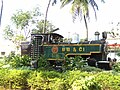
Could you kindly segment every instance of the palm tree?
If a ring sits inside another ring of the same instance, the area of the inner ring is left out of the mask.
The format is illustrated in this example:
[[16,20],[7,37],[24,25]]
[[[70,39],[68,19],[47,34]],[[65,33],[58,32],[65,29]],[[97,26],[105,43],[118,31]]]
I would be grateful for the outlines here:
[[[96,2],[94,1],[96,0],[60,0],[62,4],[61,7],[63,7],[70,3],[72,5],[71,9],[73,18],[73,22],[75,20],[77,16],[81,18],[80,19],[81,21],[83,17],[84,20],[86,29],[86,40],[88,40],[88,31],[87,18],[89,19],[89,8],[90,10],[89,5],[91,5],[95,13],[95,18],[96,16],[96,10],[98,10],[98,6]],[[56,2],[58,0],[54,0],[56,4]],[[101,0],[101,1],[105,2],[102,0]]]

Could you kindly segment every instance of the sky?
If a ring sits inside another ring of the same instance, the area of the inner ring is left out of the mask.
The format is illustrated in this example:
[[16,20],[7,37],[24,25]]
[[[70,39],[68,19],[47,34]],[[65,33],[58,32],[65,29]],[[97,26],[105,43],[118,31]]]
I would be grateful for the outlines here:
[[[106,3],[102,3],[101,0],[95,0],[98,1],[98,5],[99,9],[97,12],[97,21],[95,18],[94,13],[92,9],[90,11],[90,20],[88,21],[89,39],[90,40],[91,40],[95,37],[94,36],[95,31],[99,31],[101,34],[103,31],[107,31],[111,30],[112,27],[116,26],[117,22],[119,22],[120,20],[120,14],[119,10],[120,6],[120,0],[104,0],[105,2]],[[86,30],[83,20],[81,21],[78,20],[78,18],[74,24],[72,21],[72,16],[70,12],[70,5],[65,6],[64,8],[60,9],[60,4],[58,3],[54,6],[50,6],[48,14],[48,19],[52,24],[56,26],[56,28],[60,28],[60,30],[56,32],[58,33],[64,36],[64,37],[68,37],[68,35],[69,33],[71,37],[73,33],[78,33],[80,39],[85,38],[85,34]],[[4,27],[10,24],[11,23],[10,20],[11,16],[16,12],[16,10],[22,9],[23,10],[31,10],[37,6],[40,6],[41,11],[44,15],[46,10],[47,4],[49,0],[3,0],[4,3],[3,12],[1,24],[1,30],[5,28]],[[0,37],[2,37],[2,33],[0,33]],[[111,22],[114,22],[114,24],[111,24]]]

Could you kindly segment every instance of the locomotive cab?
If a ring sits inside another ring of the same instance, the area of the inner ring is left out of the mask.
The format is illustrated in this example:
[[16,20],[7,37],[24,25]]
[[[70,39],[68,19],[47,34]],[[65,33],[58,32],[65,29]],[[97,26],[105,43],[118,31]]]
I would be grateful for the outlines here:
[[48,39],[50,44],[62,42],[62,39],[65,38],[61,35],[56,33],[52,33],[48,34],[49,38]]

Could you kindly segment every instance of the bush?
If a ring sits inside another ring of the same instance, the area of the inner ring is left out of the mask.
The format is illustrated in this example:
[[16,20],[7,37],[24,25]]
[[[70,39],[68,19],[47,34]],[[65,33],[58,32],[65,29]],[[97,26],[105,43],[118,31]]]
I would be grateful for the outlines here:
[[54,78],[53,82],[50,84],[51,88],[51,90],[68,90],[69,89],[68,82],[67,83],[64,79],[58,78]]
[[94,78],[92,76],[88,76],[90,77],[82,78],[79,80],[75,80],[71,86],[72,86],[72,89],[70,90],[101,90],[101,88],[100,84],[95,81],[91,78]]
[[[0,69],[0,86],[1,86],[7,89],[15,89],[26,90],[26,88],[29,89],[31,88],[33,90],[120,90],[120,73],[111,71],[102,71],[98,72],[99,70],[96,71],[96,69],[94,70],[93,68],[89,70],[87,66],[87,68],[88,70],[83,71],[79,70],[68,70],[65,72],[60,73],[55,71],[42,70],[38,70],[18,69],[20,70],[12,69]],[[92,70],[94,71],[91,71]]]
[[29,88],[26,86],[28,86],[27,79],[30,72],[29,70],[10,70],[9,77],[8,75],[9,80],[8,78],[9,86],[10,84],[11,88],[16,88],[14,89],[18,88],[23,89]]
[[65,63],[63,63],[63,67],[62,65],[64,71],[69,70],[79,70],[86,65],[86,61],[85,60],[84,61],[82,57],[78,56],[74,57],[69,57],[71,58],[65,57]]
[[33,71],[35,72],[31,73],[29,78],[28,79],[28,85],[31,86],[32,89],[35,90],[33,89],[37,90],[36,89],[42,90],[46,90],[50,89],[55,90],[55,87],[53,87],[56,82],[57,81],[61,81],[61,84],[60,83],[57,82],[57,84],[60,84],[57,86],[61,86],[58,88],[62,88],[62,86],[61,85],[62,85],[61,74],[57,72],[53,71],[43,71],[37,72],[39,71]]
[[45,69],[49,69],[50,65],[50,64],[45,56],[41,55],[38,59],[38,69],[42,69],[41,68]]
[[116,62],[113,66],[113,70],[120,73],[120,62]]
[[9,82],[8,81],[9,77],[8,77],[10,72],[9,71],[8,69],[0,69],[0,86],[4,86],[2,87],[7,88],[9,86]]
[[31,61],[30,57],[26,55],[22,56],[13,54],[8,55],[10,56],[4,58],[5,64],[9,64],[11,68],[17,68],[25,66],[28,67],[30,66],[30,61]]
[[90,66],[86,66],[81,68],[82,71],[93,72],[99,72],[104,71],[102,69]]
[[64,81],[68,83],[68,85],[67,85],[69,89],[70,90],[101,90],[101,88],[100,84],[93,80],[94,76],[94,73],[84,72],[83,72],[79,70],[74,70],[76,71],[68,71],[63,74]]
[[100,72],[102,73],[97,73],[95,76],[94,80],[98,83],[101,84],[103,90],[120,90],[120,81],[119,83],[120,79],[120,76],[118,75],[114,75],[113,73],[109,72]]
[[4,69],[0,69],[0,86],[1,86],[8,89],[8,88],[11,89],[19,89],[17,88],[22,89],[28,88],[27,85],[28,87],[27,79],[29,75],[29,73],[32,71],[26,70],[12,70]]

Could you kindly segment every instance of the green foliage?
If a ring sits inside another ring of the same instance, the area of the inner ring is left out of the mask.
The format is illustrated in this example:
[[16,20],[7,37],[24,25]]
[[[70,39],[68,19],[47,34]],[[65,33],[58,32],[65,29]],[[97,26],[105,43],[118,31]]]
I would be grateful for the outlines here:
[[68,84],[67,82],[62,79],[58,78],[55,78],[53,84],[52,82],[52,86],[51,90],[68,90],[69,89]]
[[[54,85],[60,86],[58,87],[57,88],[56,90],[60,90],[62,88],[63,86],[62,87],[63,84],[60,78],[61,74],[57,72],[53,71],[42,71],[38,72],[34,71],[36,72],[31,73],[29,79],[28,77],[28,82],[29,86],[31,86],[33,90],[37,90],[35,89],[39,90],[37,89],[42,90],[46,90],[50,89],[51,90],[55,90],[55,88],[56,86]],[[60,85],[59,83],[58,80],[59,81],[61,81]],[[59,89],[58,88],[59,88],[61,88]]]
[[25,88],[24,89],[26,88],[28,84],[27,83],[27,78],[30,72],[31,71],[25,70],[11,70],[9,74],[9,80],[8,80],[10,85],[11,85],[12,88],[23,88],[21,89]]
[[[43,33],[44,27],[44,20],[42,20],[36,23],[38,24],[36,25],[37,29],[33,29],[32,32],[33,33]],[[48,21],[46,21],[46,26],[45,33],[51,33],[55,28],[55,26],[51,23]]]
[[3,86],[5,89],[9,84],[8,80],[9,78],[8,79],[9,74],[9,70],[7,69],[0,69],[0,86]]
[[82,71],[93,72],[101,72],[102,70],[102,69],[94,67],[92,67],[87,65],[82,68],[81,69]]
[[[73,16],[73,20],[75,20],[78,15],[81,19],[79,20],[82,20],[82,17],[85,16],[85,18],[89,18],[89,8],[90,10],[89,6],[91,6],[93,9],[95,13],[95,18],[96,16],[96,10],[98,10],[98,6],[95,0],[88,0],[90,1],[86,0],[61,0],[61,4],[62,2],[61,7],[63,7],[72,2],[71,7],[71,12]],[[104,2],[104,0],[100,0],[103,2]]]
[[102,72],[97,74],[96,74],[94,79],[96,82],[101,84],[103,90],[120,90],[120,85],[119,78],[120,80],[120,75],[115,75],[110,72]]
[[10,26],[11,25],[7,25],[3,31],[5,33],[3,35],[5,39],[10,40],[12,39],[14,35],[13,31]]
[[66,83],[67,81],[70,86],[71,86],[74,81],[77,80],[78,80],[87,76],[88,76],[90,75],[86,72],[83,72],[83,74],[80,70],[76,70],[74,71],[68,71],[63,74],[63,76],[66,81]]
[[117,55],[120,56],[120,50],[118,50]]
[[[31,61],[32,61],[30,57],[27,55],[22,56],[20,55],[16,55],[13,53],[9,54],[9,56],[5,57],[4,57],[3,61],[4,63],[2,64],[6,65],[10,65],[11,66],[7,68],[10,68],[23,69],[23,70],[26,69],[31,69]],[[40,70],[38,69],[43,70],[41,69],[45,70],[49,70],[53,68],[50,67],[50,64],[46,57],[42,55],[38,58],[37,59],[37,69]]]
[[116,62],[113,66],[113,70],[120,73],[120,62]]
[[[44,15],[40,12],[40,8],[38,7],[37,7],[31,11],[29,11],[17,10],[16,13],[12,15],[11,20],[14,23],[12,24],[7,25],[3,31],[4,31],[3,34],[5,39],[12,41],[13,44],[15,44],[17,49],[21,48],[20,47],[21,41],[25,41],[29,39],[31,35],[31,31],[33,33],[43,33],[44,23],[44,21],[42,15]],[[54,30],[55,26],[53,24],[48,21],[46,21],[46,29],[45,33],[49,33]],[[15,30],[14,28],[14,24],[16,28]]]
[[84,78],[80,80],[75,80],[71,86],[72,86],[72,89],[70,90],[101,90],[101,86],[99,85],[100,84],[92,80],[92,79],[91,75],[90,77]]
[[28,70],[27,66],[29,66],[31,60],[28,56],[24,56],[16,55],[13,53],[12,53],[4,60],[5,64],[11,64],[9,65],[13,68],[18,68],[16,69],[10,69],[0,68],[0,86],[1,86],[7,89],[19,89],[23,90],[30,89],[30,88],[33,90],[120,90],[120,80],[119,65],[120,67],[119,63],[114,64],[114,68],[113,72],[109,71],[104,71],[100,69],[93,67],[91,67],[84,64],[86,64],[81,57],[70,58],[66,58],[66,62],[63,66],[66,70],[65,69],[62,73],[49,69],[50,67],[46,57],[43,56],[39,57],[38,62],[38,67],[39,67],[36,71],[35,69],[31,70]]
[[69,57],[71,58],[65,57],[66,62],[65,60],[65,63],[63,65],[63,69],[66,70],[75,70],[80,69],[86,65],[86,61],[85,60],[84,61],[82,57],[78,56],[74,57]]
[[44,55],[42,55],[38,58],[37,62],[38,60],[38,67],[39,69],[42,68],[46,69],[49,68],[50,64],[47,59]]
[[54,71],[43,71],[42,73],[42,77],[45,78],[52,78],[50,79],[55,78],[60,78],[61,76],[62,75],[58,72]]
[[[11,37],[13,38],[11,40],[14,42],[12,43],[18,44],[21,42],[19,41],[24,41],[28,38],[30,33],[30,29],[28,29],[30,21],[33,17],[30,11],[25,11],[19,10],[14,14],[13,15],[11,18],[11,20],[16,27],[17,29],[14,30],[13,28],[12,33],[15,35]],[[6,32],[7,31],[3,32],[6,33]],[[6,34],[5,37],[7,37]],[[10,38],[9,36],[8,38]]]
[[9,64],[11,67],[12,68],[17,68],[25,66],[28,67],[30,66],[30,62],[31,60],[29,56],[25,55],[24,56],[16,55],[13,53],[12,52],[9,56],[4,58],[5,64]]
[[39,19],[37,18],[41,16],[41,11],[40,13],[39,7],[36,7],[33,11],[29,11],[17,10],[15,14],[12,15],[11,20],[16,27],[16,29],[12,29],[15,27],[13,25],[9,25],[5,27],[4,31],[4,35],[3,33],[5,39],[7,39],[13,42],[14,44],[19,45],[20,43],[20,41],[24,41],[28,39],[29,38],[31,33],[30,33],[32,29],[30,29],[31,27],[31,23],[32,25],[38,23]]
[[3,86],[5,88],[14,89],[18,88],[23,89],[27,88],[28,83],[27,85],[27,79],[30,72],[29,70],[12,70],[4,69],[0,69],[0,86]]
[[94,76],[94,73],[82,72],[79,70],[75,71],[77,70],[73,71],[71,71],[65,72],[63,76],[66,83],[67,81],[68,83],[67,87],[68,86],[69,86],[69,90],[101,90],[101,86],[100,86],[98,82],[97,84],[97,82],[93,80]]
[[12,18],[11,16],[11,20],[14,22],[12,23],[15,23],[17,28],[21,28],[22,30],[27,24],[28,26],[29,21],[32,17],[29,11],[24,12],[21,10],[19,10],[19,12],[18,10],[16,14],[13,14]]
[[55,71],[39,70],[26,70],[4,69],[0,69],[0,86],[1,86],[7,89],[17,89],[24,90],[32,88],[30,89],[35,90],[120,90],[120,77],[119,73],[117,74],[111,73],[111,71],[94,72],[85,72],[78,70],[68,71],[61,73]]

